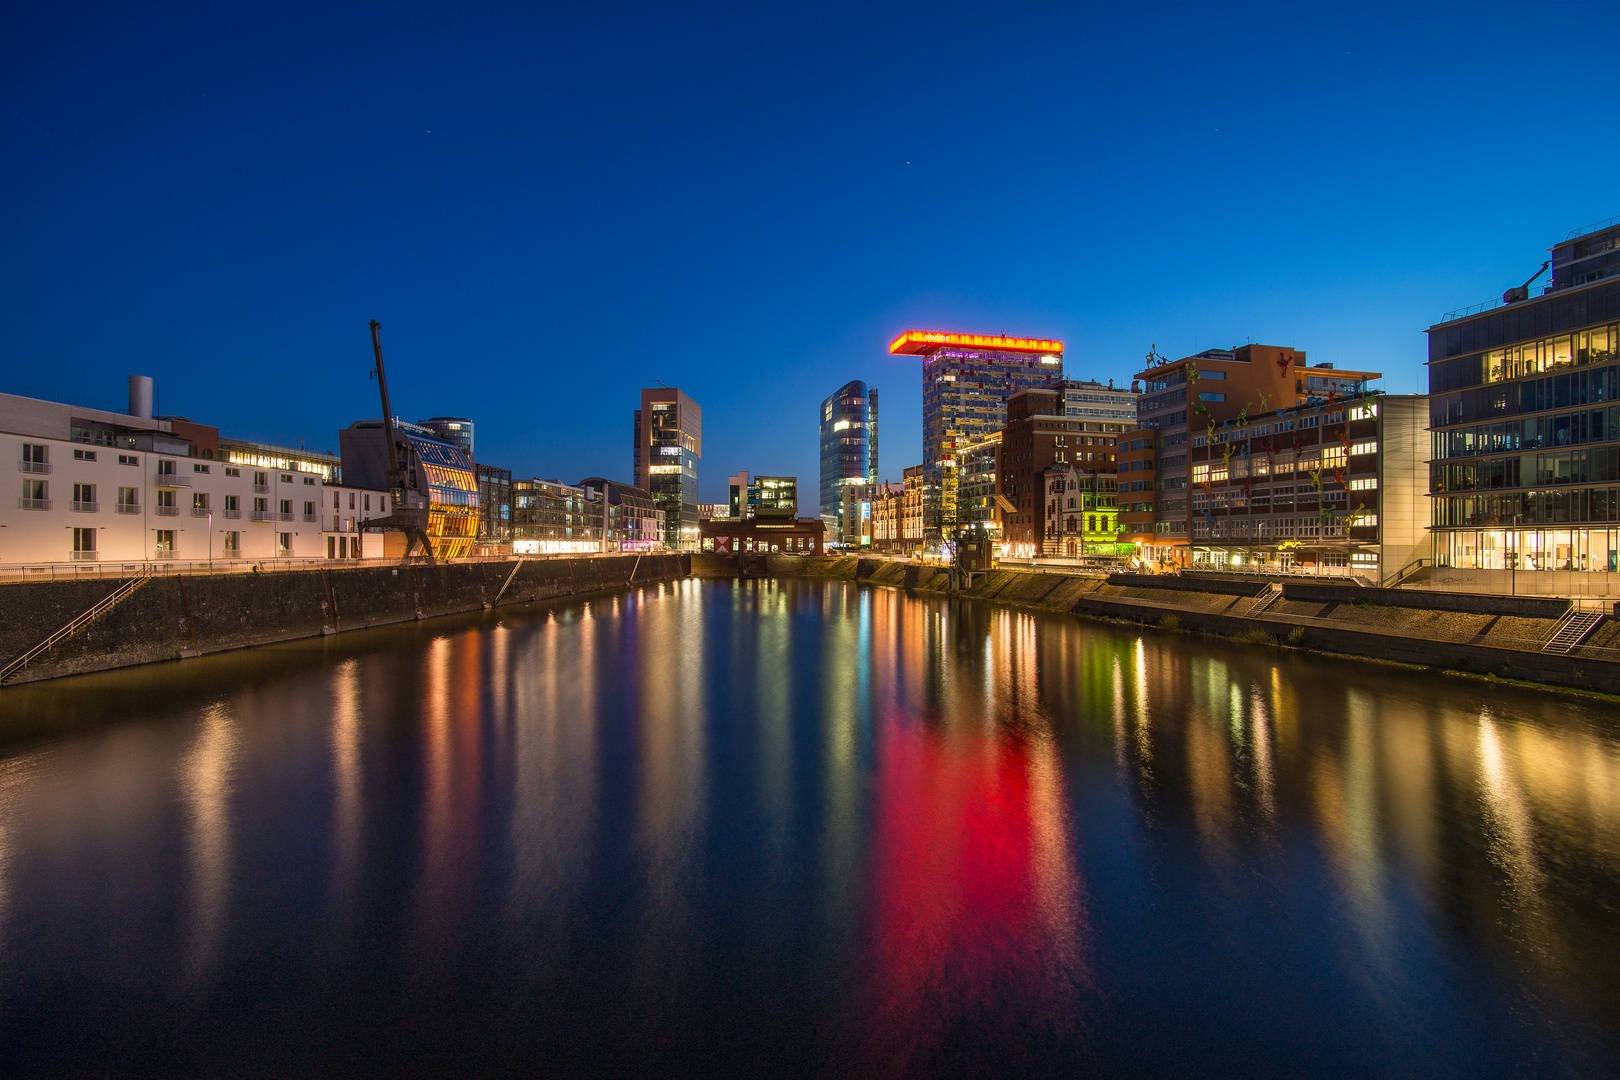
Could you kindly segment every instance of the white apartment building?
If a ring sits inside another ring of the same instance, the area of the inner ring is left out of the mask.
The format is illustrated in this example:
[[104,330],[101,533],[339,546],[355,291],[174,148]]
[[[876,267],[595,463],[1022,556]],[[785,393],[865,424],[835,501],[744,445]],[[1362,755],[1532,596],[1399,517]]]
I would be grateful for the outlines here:
[[383,534],[358,531],[361,520],[388,514],[386,493],[324,482],[320,464],[261,453],[249,463],[231,461],[218,450],[217,430],[185,421],[130,415],[0,393],[0,469],[14,461],[18,497],[0,501],[0,564],[232,560],[381,557]]

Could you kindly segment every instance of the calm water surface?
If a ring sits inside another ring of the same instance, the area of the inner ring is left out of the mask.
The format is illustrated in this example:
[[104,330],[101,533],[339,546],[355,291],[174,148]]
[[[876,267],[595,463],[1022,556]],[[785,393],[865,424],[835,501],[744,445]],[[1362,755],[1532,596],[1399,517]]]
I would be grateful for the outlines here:
[[836,583],[682,582],[574,606],[384,631],[0,691],[0,1074],[51,1076],[909,1075],[1610,1076],[1620,1049],[1620,726],[1615,706],[1343,661],[1171,637]]

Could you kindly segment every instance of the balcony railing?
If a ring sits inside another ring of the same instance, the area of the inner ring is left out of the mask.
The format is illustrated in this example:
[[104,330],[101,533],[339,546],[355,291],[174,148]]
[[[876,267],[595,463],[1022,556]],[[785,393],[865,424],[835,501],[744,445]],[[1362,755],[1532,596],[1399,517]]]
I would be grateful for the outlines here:
[[253,490],[255,494],[268,494],[270,485],[266,484],[255,483],[253,486]]
[[36,462],[24,460],[20,462],[19,468],[21,472],[30,473],[47,474],[51,472],[51,465],[47,462]]
[[171,505],[160,505],[154,506],[154,513],[158,516],[179,516],[179,507]]
[[176,473],[161,473],[156,474],[154,484],[159,487],[192,487],[192,476]]
[[95,501],[76,501],[70,502],[71,510],[75,512],[97,512],[99,508],[99,503]]
[[295,520],[295,515],[290,512],[280,512],[277,516],[278,520],[285,522],[290,522]]
[[303,513],[302,518],[303,522],[310,523],[318,522],[318,515],[311,513]]
[[236,559],[241,557],[241,551],[238,549],[230,549],[222,552],[220,557],[228,559]]
[[198,507],[194,505],[191,509],[191,516],[195,518],[208,518],[212,513],[212,508],[205,506]]
[[276,520],[276,515],[270,511],[264,510],[253,510],[251,513],[251,520],[255,522],[268,522]]
[[160,549],[155,550],[154,558],[158,560],[171,560],[177,558],[177,553],[172,549]]
[[75,562],[96,561],[98,557],[98,552],[93,550],[89,551],[75,551],[71,552],[71,560]]
[[239,509],[226,509],[222,511],[222,517],[229,519],[240,519],[243,512]]
[[25,497],[19,499],[19,508],[25,510],[51,510],[51,500],[47,499],[34,499]]
[[120,502],[114,505],[116,512],[120,514],[136,514],[140,513],[141,509],[140,505],[136,503],[130,503]]

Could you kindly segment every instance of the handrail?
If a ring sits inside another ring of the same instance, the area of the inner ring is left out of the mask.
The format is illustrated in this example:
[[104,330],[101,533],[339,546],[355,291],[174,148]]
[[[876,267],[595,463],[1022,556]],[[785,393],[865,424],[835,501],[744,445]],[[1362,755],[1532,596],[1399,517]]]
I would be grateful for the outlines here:
[[128,580],[37,645],[22,654],[0,669],[0,686],[23,669],[34,659],[74,633],[142,586],[151,579],[150,573],[143,573]]
[[1620,221],[1620,214],[1615,217],[1570,231],[1566,238],[1566,242],[1608,227]]
[[1397,587],[1407,577],[1410,572],[1420,569],[1431,561],[1428,557],[1420,557],[1394,573],[1391,577],[1385,579],[1380,587]]

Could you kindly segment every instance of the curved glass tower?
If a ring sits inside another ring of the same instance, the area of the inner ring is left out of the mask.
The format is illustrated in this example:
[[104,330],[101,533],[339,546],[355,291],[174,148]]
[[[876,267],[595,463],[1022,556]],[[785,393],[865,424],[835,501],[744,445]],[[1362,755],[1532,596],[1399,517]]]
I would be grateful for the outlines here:
[[820,485],[819,494],[820,516],[830,533],[836,534],[841,492],[845,486],[876,484],[878,477],[878,391],[856,379],[844,385],[822,402],[820,426]]

